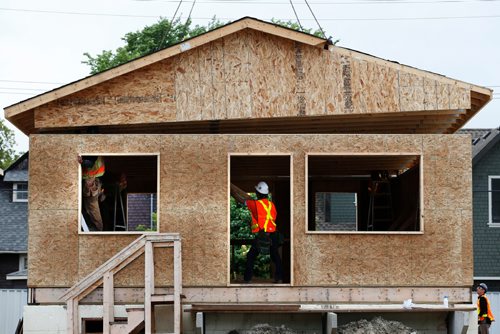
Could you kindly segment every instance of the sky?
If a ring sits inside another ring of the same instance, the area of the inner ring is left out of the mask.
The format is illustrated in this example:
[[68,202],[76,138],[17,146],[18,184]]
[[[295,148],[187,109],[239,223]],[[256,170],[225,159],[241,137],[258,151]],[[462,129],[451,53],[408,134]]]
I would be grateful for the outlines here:
[[[214,16],[224,22],[232,21],[245,16],[251,16],[262,20],[279,19],[296,21],[297,17],[305,28],[318,28],[314,15],[327,35],[340,40],[337,45],[470,83],[495,89],[493,100],[465,125],[466,128],[494,128],[500,126],[500,93],[500,0],[307,0],[182,0],[88,0],[84,1],[64,0],[0,0],[0,117],[3,117],[3,108],[89,75],[89,67],[83,63],[85,51],[95,56],[105,50],[113,50],[123,45],[122,37],[128,32],[139,30],[158,21],[159,17],[186,19],[190,12],[193,23],[204,25]],[[16,133],[17,151],[28,151],[28,138],[9,123]]]

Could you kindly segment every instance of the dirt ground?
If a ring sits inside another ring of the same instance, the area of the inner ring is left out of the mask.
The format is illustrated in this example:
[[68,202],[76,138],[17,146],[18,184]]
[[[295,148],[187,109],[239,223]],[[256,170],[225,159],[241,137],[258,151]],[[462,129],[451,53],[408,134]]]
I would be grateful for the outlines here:
[[[406,326],[400,322],[386,320],[380,317],[375,317],[370,321],[363,319],[351,322],[338,328],[338,334],[417,334],[417,331],[411,328]],[[283,325],[279,327],[271,326],[267,324],[259,324],[252,327],[250,330],[241,332],[235,331],[230,332],[229,334],[302,334],[289,328],[288,328]]]
[[395,333],[402,334],[415,334],[418,332],[411,328],[406,326],[400,322],[386,320],[380,317],[375,317],[370,321],[363,319],[356,321],[351,322],[338,328],[338,334],[391,334]]

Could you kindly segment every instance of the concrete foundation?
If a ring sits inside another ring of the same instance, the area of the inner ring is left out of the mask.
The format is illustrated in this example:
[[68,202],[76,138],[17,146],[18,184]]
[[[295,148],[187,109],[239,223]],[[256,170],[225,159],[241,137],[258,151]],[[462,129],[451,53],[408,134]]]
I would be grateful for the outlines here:
[[[387,320],[398,321],[417,330],[418,334],[477,334],[476,315],[474,311],[438,312],[421,312],[364,313],[338,313],[333,321],[322,313],[274,313],[270,314],[260,313],[200,313],[197,320],[197,314],[182,311],[183,334],[199,334],[203,333],[218,334],[226,334],[233,330],[241,334],[258,324],[267,324],[278,327],[283,326],[302,334],[319,334],[324,333],[324,329],[329,328],[331,333],[336,326],[341,326],[350,322],[362,319],[370,320],[379,315]],[[61,334],[66,333],[66,309],[63,305],[35,306],[30,305],[24,307],[24,333],[31,334]],[[156,332],[160,333],[168,331],[172,325],[171,307],[167,305],[160,305],[155,308],[155,320]],[[81,305],[79,309],[80,319],[97,319],[102,318],[103,307],[99,305]],[[117,305],[115,309],[115,318],[127,318],[126,305]],[[80,320],[79,332],[82,332]],[[204,332],[200,331],[203,326]]]

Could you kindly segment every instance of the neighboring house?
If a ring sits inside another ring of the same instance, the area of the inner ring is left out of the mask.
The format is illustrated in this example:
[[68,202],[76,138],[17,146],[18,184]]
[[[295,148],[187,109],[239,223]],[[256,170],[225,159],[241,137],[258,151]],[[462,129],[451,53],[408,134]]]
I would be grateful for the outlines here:
[[[329,44],[327,40],[251,18],[245,18],[160,51],[5,108],[5,117],[30,137],[29,275],[30,305],[25,308],[24,333],[133,332],[143,327],[145,332],[222,333],[247,330],[257,323],[283,324],[304,333],[330,332],[334,324],[376,315],[401,320],[418,331],[436,333],[474,332],[476,316],[470,289],[473,285],[471,156],[469,136],[454,134],[492,98],[492,90]],[[245,285],[231,255],[245,252],[248,240],[231,239],[232,226],[229,187],[232,183],[249,193],[260,180],[267,180],[278,211],[278,230],[285,235],[281,253],[284,275],[280,285],[263,273]],[[104,231],[83,231],[83,217],[91,223],[99,220],[88,213],[89,199],[82,195],[82,170],[77,157],[94,163],[105,190],[100,206]],[[150,205],[142,224],[150,223],[148,232],[137,231],[133,221],[121,221],[133,204],[123,193],[144,195]],[[126,175],[127,188],[119,187],[121,175]],[[333,213],[341,206],[346,214]],[[448,295],[450,307],[442,302]]]
[[0,333],[13,333],[16,328],[18,320],[22,318],[22,310],[27,301],[27,275],[28,203],[28,154],[27,152],[6,169],[0,179],[0,300]]
[[[493,312],[496,317],[500,316],[500,198],[500,129],[464,129],[459,132],[471,134],[472,142],[473,188],[473,220],[474,268],[474,285],[476,286],[481,282],[487,283],[489,290],[488,294],[492,306]],[[500,326],[495,323],[490,330],[492,334],[500,333]]]

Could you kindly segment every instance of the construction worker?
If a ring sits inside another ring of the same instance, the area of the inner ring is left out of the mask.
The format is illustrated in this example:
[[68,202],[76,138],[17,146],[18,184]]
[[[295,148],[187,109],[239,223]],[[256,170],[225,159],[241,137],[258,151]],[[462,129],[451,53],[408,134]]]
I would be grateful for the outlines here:
[[256,192],[257,200],[252,199],[250,195],[231,183],[231,195],[239,202],[246,205],[252,215],[251,230],[255,235],[248,253],[244,278],[245,283],[249,283],[253,275],[253,269],[255,260],[260,253],[266,254],[270,254],[271,259],[275,265],[274,283],[282,283],[282,265],[278,250],[279,250],[279,236],[276,223],[277,213],[275,205],[269,198],[269,188],[266,182],[261,181],[255,186]]
[[489,334],[489,329],[491,324],[494,320],[494,317],[491,311],[490,303],[486,295],[488,288],[485,283],[481,283],[477,286],[476,290],[478,297],[477,301],[478,323],[478,334]]
[[103,222],[98,201],[104,201],[104,192],[102,188],[102,184],[99,178],[100,176],[104,175],[105,169],[104,159],[100,156],[88,156],[84,158],[78,155],[78,161],[82,167],[82,206],[84,217],[90,221],[86,222],[90,230],[103,231]]

